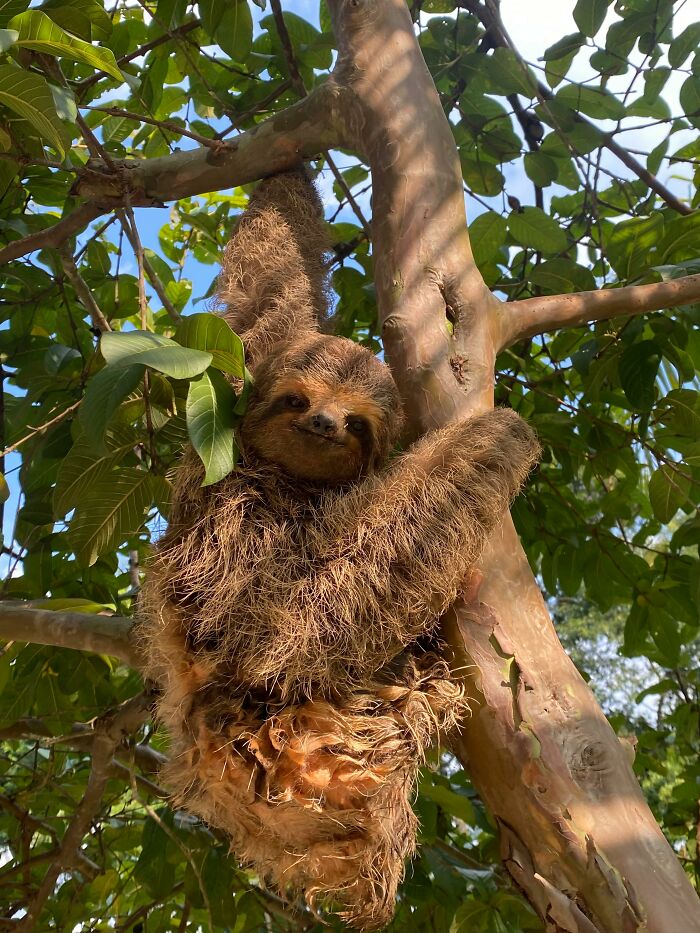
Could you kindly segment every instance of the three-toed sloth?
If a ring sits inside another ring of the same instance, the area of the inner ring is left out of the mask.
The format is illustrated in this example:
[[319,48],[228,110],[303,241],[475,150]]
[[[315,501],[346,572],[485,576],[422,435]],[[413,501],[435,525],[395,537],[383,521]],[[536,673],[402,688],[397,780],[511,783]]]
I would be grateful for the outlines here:
[[243,340],[255,382],[240,430],[241,461],[235,471],[217,484],[202,488],[203,469],[192,451],[186,453],[177,474],[169,529],[157,546],[142,593],[140,630],[149,676],[160,686],[159,715],[172,736],[172,757],[162,776],[176,803],[229,833],[234,853],[282,893],[302,892],[311,906],[338,909],[351,924],[368,930],[389,921],[406,857],[414,850],[416,824],[410,802],[424,749],[465,712],[464,691],[444,660],[426,648],[440,617],[458,595],[485,542],[534,464],[539,449],[531,429],[512,411],[500,409],[434,431],[391,459],[402,424],[401,401],[389,369],[366,349],[349,340],[320,333],[319,321],[327,311],[325,235],[319,198],[303,170],[277,176],[260,183],[225,252],[219,290],[227,320]]

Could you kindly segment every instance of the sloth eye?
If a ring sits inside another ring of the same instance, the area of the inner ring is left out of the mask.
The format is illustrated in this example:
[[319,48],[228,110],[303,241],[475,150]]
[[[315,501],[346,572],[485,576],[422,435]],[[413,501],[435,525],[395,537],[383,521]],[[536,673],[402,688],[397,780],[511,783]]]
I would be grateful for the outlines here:
[[284,400],[287,408],[294,410],[300,410],[306,408],[308,405],[307,401],[299,395],[289,394]]
[[347,418],[346,426],[349,431],[354,434],[360,436],[366,433],[367,429],[367,424],[364,419],[356,417]]

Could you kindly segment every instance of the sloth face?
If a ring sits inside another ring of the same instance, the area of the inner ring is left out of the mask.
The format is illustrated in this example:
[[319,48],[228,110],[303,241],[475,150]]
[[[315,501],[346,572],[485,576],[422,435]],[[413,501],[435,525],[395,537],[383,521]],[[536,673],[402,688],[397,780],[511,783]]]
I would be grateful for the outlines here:
[[255,387],[242,428],[244,443],[263,459],[281,466],[287,473],[308,480],[335,485],[353,481],[381,465],[396,439],[402,421],[398,393],[387,368],[368,351],[345,339],[315,335],[299,343],[287,345],[262,363],[255,371]]

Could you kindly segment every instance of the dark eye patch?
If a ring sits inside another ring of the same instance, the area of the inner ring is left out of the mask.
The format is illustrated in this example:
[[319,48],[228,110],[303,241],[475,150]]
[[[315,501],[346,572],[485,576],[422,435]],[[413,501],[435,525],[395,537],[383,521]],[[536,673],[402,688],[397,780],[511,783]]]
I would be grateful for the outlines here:
[[365,436],[369,430],[369,426],[367,422],[364,418],[353,416],[349,416],[346,420],[346,427],[351,433],[359,437]]
[[272,401],[267,409],[267,414],[271,416],[290,411],[302,412],[308,409],[309,405],[308,399],[301,395],[296,393],[286,393],[283,395],[279,396]]
[[308,400],[297,394],[289,394],[285,396],[284,401],[285,407],[291,410],[295,410],[302,411],[309,407]]

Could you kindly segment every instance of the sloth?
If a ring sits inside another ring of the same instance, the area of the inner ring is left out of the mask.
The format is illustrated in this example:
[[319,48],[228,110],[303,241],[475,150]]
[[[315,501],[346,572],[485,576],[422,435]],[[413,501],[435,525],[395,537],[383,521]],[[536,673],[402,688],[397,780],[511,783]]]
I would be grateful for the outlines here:
[[532,431],[512,410],[499,409],[437,429],[392,458],[403,424],[401,401],[388,367],[358,343],[321,332],[328,305],[326,243],[321,204],[312,182],[301,169],[267,179],[258,186],[225,251],[218,288],[226,319],[243,340],[254,383],[239,433],[240,461],[235,471],[213,486],[202,487],[204,471],[192,449],[186,452],[176,473],[169,528],[156,547],[141,595],[138,626],[147,675],[159,688],[158,715],[170,734],[173,754],[161,777],[176,803],[229,835],[233,853],[284,896],[303,895],[310,908],[337,910],[350,925],[371,930],[390,921],[406,858],[414,852],[416,825],[410,802],[425,750],[467,712],[463,687],[436,649],[438,619],[457,598],[487,539],[537,459],[538,445]]

